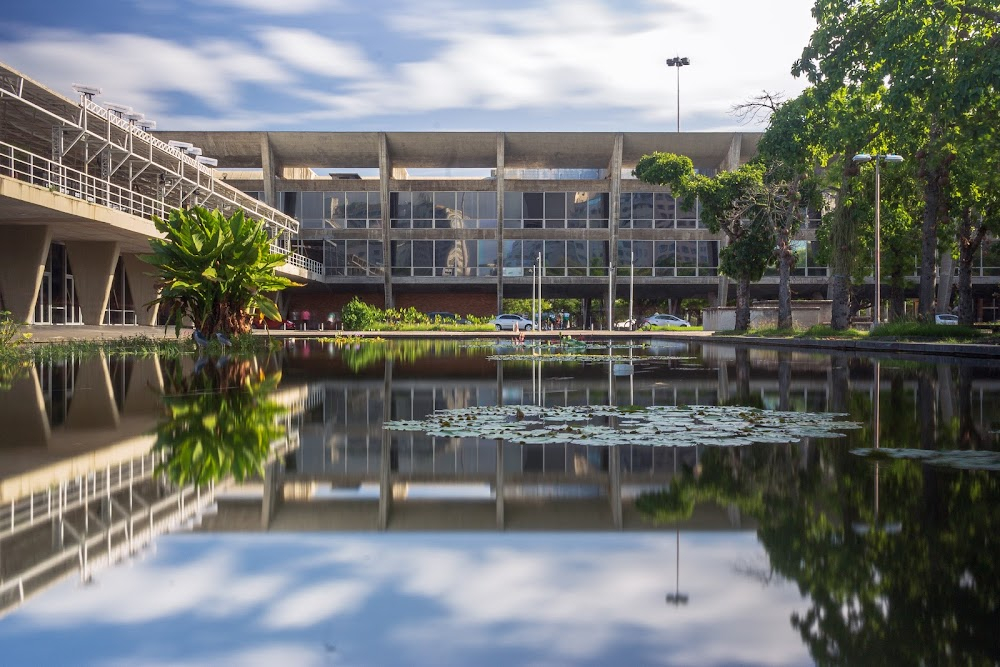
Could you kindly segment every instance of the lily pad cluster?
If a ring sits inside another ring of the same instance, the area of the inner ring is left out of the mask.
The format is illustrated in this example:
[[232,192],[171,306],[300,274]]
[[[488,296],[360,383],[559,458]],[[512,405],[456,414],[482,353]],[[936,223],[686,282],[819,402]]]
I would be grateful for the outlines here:
[[555,406],[511,405],[471,407],[436,411],[423,420],[398,420],[386,422],[383,428],[402,431],[421,431],[435,437],[501,439],[512,443],[533,444],[575,444],[597,446],[632,444],[677,447],[698,445],[728,447],[749,445],[753,443],[794,443],[804,437],[827,438],[842,437],[841,430],[860,428],[860,423],[839,420],[844,414],[775,411],[735,406],[654,406],[650,407],[582,406]]
[[979,470],[1000,471],[1000,452],[979,450],[927,450],[903,448],[863,448],[850,451],[854,454],[875,460],[893,460],[900,459],[920,461],[927,464],[964,470]]

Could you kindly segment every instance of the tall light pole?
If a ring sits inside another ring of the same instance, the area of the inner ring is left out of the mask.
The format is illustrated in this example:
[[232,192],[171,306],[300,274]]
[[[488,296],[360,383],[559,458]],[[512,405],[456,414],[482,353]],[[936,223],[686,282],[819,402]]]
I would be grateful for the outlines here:
[[691,64],[689,58],[677,56],[677,57],[667,59],[666,62],[667,66],[677,68],[677,132],[680,133],[680,91],[679,78],[680,68]]
[[633,330],[635,329],[633,317],[634,290],[634,250],[630,255],[630,279],[629,300],[628,323],[628,329]]
[[900,163],[905,160],[902,156],[895,154],[877,154],[873,156],[866,153],[860,153],[852,157],[853,162],[860,164],[875,161],[875,198],[876,202],[875,213],[875,233],[874,283],[873,322],[873,327],[880,323],[881,286],[880,275],[880,164],[883,160],[887,163]]

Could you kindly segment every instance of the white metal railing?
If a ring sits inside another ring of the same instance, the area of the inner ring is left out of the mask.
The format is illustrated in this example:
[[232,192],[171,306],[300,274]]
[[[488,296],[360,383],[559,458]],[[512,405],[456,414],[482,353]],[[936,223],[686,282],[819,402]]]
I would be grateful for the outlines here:
[[214,174],[213,170],[180,150],[157,138],[130,122],[89,99],[84,99],[83,103],[86,110],[130,133],[137,138],[187,165],[211,179],[210,194],[220,197],[239,207],[252,213],[277,227],[292,233],[298,233],[299,223],[296,219],[286,215],[270,207],[240,190],[217,179]]
[[6,143],[0,141],[0,175],[4,175],[71,196],[146,219],[150,219],[154,216],[165,217],[167,209],[163,202],[52,161]]
[[286,262],[291,265],[319,274],[323,273],[323,265],[317,261],[300,254],[293,253],[273,242],[270,247],[272,253],[285,255]]
[[[160,200],[143,195],[116,184],[79,171],[0,141],[0,175],[7,176],[86,201],[149,220],[154,217],[165,218],[172,208]],[[319,262],[272,244],[272,251],[286,256],[286,261],[291,265],[321,274],[322,266]]]

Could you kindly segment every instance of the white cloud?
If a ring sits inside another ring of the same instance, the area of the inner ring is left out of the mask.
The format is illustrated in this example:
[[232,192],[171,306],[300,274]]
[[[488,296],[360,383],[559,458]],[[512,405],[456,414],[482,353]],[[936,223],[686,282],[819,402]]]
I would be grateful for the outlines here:
[[338,77],[359,79],[377,76],[377,72],[359,48],[351,44],[344,44],[332,41],[306,29],[269,28],[258,31],[257,35],[264,47],[275,59],[280,60],[298,69],[327,77]]
[[205,4],[222,6],[252,12],[274,15],[306,15],[325,10],[336,8],[341,4],[335,0],[202,0]]

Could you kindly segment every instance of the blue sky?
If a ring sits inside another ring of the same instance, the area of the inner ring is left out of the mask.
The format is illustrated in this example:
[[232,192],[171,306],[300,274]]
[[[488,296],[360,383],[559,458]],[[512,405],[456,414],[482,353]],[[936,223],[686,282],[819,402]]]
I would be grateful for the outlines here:
[[684,130],[731,130],[740,127],[729,108],[763,90],[795,95],[805,84],[789,75],[791,64],[799,55],[813,28],[809,0],[771,0],[767,4],[740,0],[388,0],[149,0],[70,2],[9,2],[0,19],[0,60],[58,92],[72,96],[71,83],[98,85],[105,91],[98,101],[127,104],[157,121],[159,129],[331,130],[672,131],[676,125],[676,70],[665,66],[665,58],[680,54],[693,62],[681,70],[681,125]]

